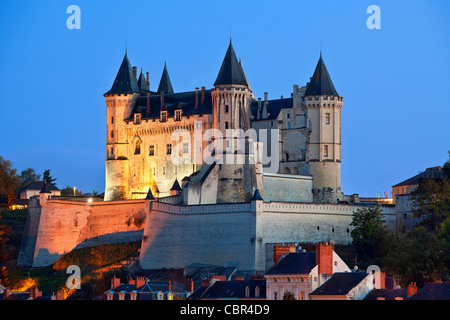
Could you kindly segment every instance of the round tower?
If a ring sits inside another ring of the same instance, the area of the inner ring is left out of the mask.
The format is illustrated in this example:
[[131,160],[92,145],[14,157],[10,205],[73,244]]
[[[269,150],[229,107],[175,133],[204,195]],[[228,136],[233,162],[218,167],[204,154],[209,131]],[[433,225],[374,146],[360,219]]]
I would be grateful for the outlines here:
[[230,43],[217,78],[214,84],[215,88],[211,90],[213,105],[213,127],[222,134],[223,140],[215,140],[215,149],[216,155],[221,155],[226,149],[226,153],[221,160],[217,161],[219,168],[218,186],[217,195],[217,202],[246,202],[250,200],[254,193],[254,186],[256,185],[255,166],[249,163],[249,138],[243,134],[251,128],[249,114],[249,105],[252,98],[252,92],[250,88],[242,66],[238,61],[231,42]]
[[126,53],[118,72],[112,87],[108,92],[104,94],[107,108],[107,127],[106,150],[105,173],[105,201],[125,199],[130,197],[129,190],[129,179],[128,140],[125,130],[125,124],[124,120],[129,117],[131,108],[139,92],[136,76],[131,67]]
[[309,163],[310,171],[313,177],[313,190],[314,202],[323,203],[335,203],[342,199],[343,195],[341,191],[341,110],[343,103],[343,98],[339,96],[332,82],[324,62],[321,53],[320,58],[310,82],[305,93],[304,99],[307,116],[307,124],[310,130],[310,135],[307,162]]

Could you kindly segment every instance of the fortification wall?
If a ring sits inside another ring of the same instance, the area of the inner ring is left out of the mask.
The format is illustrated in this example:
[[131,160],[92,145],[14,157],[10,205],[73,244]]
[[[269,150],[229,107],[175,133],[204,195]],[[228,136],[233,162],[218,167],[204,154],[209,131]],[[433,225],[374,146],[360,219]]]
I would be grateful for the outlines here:
[[35,249],[38,230],[40,221],[41,209],[39,202],[39,196],[34,196],[29,199],[29,203],[28,212],[25,225],[24,232],[23,236],[22,236],[20,249],[17,262],[17,266],[32,266],[34,253]]
[[146,221],[140,256],[140,263],[143,269],[168,268],[183,268],[193,263],[211,264],[225,266],[230,265],[237,266],[242,269],[253,269],[255,256],[255,228],[256,224],[254,212],[251,208],[253,203],[181,206],[152,202],[149,216]]
[[263,198],[265,202],[276,201],[303,202],[313,202],[313,197],[312,191],[313,185],[313,180],[311,176],[290,175],[282,174],[272,174],[264,173],[263,178]]
[[[351,225],[353,212],[362,208],[367,208],[367,206],[336,204],[299,203],[277,202],[273,202],[269,203],[258,201],[256,207],[257,222],[256,231],[256,237],[258,246],[256,252],[256,270],[264,270],[266,267],[266,244],[285,242],[322,242],[334,240],[338,244],[347,244],[351,243]],[[396,213],[394,207],[383,207],[384,218],[387,224],[392,230],[396,230]]]
[[144,223],[138,224],[146,217],[144,209],[145,201],[141,200],[112,201],[104,202],[82,203],[73,201],[55,200],[48,200],[46,204],[41,210],[39,225],[33,259],[33,267],[46,266],[52,264],[62,255],[73,249],[107,243],[113,243],[133,241],[140,241],[142,238]]

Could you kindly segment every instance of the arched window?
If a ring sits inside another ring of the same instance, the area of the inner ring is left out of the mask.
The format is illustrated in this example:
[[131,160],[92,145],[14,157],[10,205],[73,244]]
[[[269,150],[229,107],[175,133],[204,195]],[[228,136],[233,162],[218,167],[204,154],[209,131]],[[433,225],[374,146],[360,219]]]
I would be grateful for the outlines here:
[[290,174],[291,173],[289,168],[286,167],[284,170],[285,175],[286,174]]
[[137,155],[141,153],[141,144],[140,140],[137,139],[135,143],[135,150],[134,154]]

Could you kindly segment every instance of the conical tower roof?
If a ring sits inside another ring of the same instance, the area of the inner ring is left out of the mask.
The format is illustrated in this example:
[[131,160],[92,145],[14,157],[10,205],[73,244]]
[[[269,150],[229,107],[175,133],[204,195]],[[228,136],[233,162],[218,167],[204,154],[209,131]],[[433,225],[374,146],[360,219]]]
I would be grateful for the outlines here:
[[174,191],[174,190],[177,191],[181,191],[182,189],[179,184],[177,179],[176,179],[171,189],[169,190]]
[[150,187],[147,195],[145,199],[148,200],[156,200],[153,195],[152,190],[151,192],[151,187]]
[[145,78],[144,74],[143,73],[141,68],[141,74],[140,72],[139,78],[137,82],[138,87],[142,92],[143,90],[148,91],[149,89],[149,84]]
[[230,43],[218,75],[216,80],[213,86],[222,85],[242,85],[249,86],[243,69],[236,56],[236,55],[230,39]]
[[321,52],[320,57],[313,75],[311,79],[310,83],[305,93],[305,96],[320,95],[328,95],[339,96],[335,88],[322,58],[322,54]]
[[165,63],[163,72],[161,78],[158,88],[157,93],[161,93],[163,90],[165,94],[173,94],[174,92],[171,82],[166,65],[166,63]]
[[123,60],[115,79],[111,89],[104,95],[115,94],[131,94],[139,91],[136,78],[134,74],[128,58],[126,52]]

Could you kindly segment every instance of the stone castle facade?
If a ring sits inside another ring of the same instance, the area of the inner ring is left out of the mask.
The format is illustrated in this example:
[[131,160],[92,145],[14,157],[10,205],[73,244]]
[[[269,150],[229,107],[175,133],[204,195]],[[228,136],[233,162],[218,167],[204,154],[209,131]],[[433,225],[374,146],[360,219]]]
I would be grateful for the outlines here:
[[[137,67],[132,67],[126,53],[110,91],[104,93],[107,111],[106,170],[105,201],[79,202],[53,198],[44,190],[30,201],[29,215],[18,264],[38,266],[49,265],[74,248],[104,243],[142,241],[139,262],[144,269],[169,268],[182,268],[195,263],[236,266],[240,268],[264,272],[270,265],[274,244],[284,242],[319,242],[332,241],[343,244],[350,243],[352,213],[357,210],[378,203],[360,203],[358,195],[346,196],[341,190],[341,111],[344,100],[336,91],[321,54],[313,75],[305,86],[294,85],[291,97],[269,100],[267,92],[262,98],[255,99],[242,65],[238,59],[230,42],[213,88],[201,87],[189,92],[174,92],[166,65],[157,90],[151,91],[148,73],[137,75]],[[384,219],[392,229],[397,230],[397,215],[395,207],[383,206]],[[178,163],[175,156],[184,160]]]

